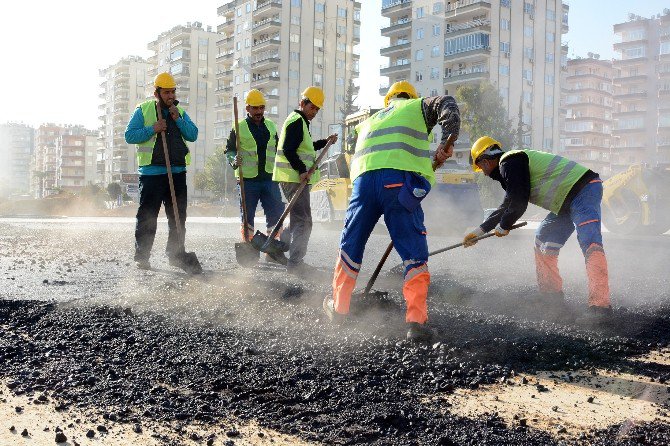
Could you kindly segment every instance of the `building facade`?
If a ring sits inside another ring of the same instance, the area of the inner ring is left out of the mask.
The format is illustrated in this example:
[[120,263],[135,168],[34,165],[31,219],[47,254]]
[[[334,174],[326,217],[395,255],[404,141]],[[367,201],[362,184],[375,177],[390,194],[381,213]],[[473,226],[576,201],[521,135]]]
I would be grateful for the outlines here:
[[620,56],[613,61],[616,72],[614,79],[614,97],[615,105],[613,139],[613,169],[624,170],[632,163],[665,164],[670,163],[670,9],[665,9],[663,13],[651,18],[645,18],[631,14],[627,22],[614,25],[615,40],[614,49]]
[[100,85],[102,91],[100,95],[102,102],[99,106],[101,123],[99,148],[97,156],[97,177],[96,182],[104,185],[121,180],[122,174],[137,172],[137,164],[134,145],[128,145],[125,141],[125,130],[128,122],[138,103],[146,99],[147,85],[152,84],[147,73],[149,65],[144,59],[136,56],[129,56],[106,68],[98,71],[103,80]]
[[[559,116],[560,78],[567,65],[567,47],[561,44],[561,36],[568,31],[568,6],[559,0],[512,1],[508,0],[470,0],[444,1],[416,0],[382,0],[382,15],[389,18],[389,25],[382,29],[382,35],[389,38],[389,46],[381,49],[381,55],[389,57],[388,66],[382,68],[380,74],[389,78],[389,84],[401,80],[408,80],[414,84],[420,95],[446,94],[455,95],[459,86],[488,81],[497,88],[510,117],[517,125],[520,105],[523,124],[527,131],[523,136],[523,146],[554,152],[560,150],[560,127]],[[456,158],[459,163],[467,163],[468,138],[464,133],[456,150]],[[379,94],[385,94],[388,86],[381,86]]]
[[581,58],[568,60],[564,86],[563,107],[565,111],[563,143],[566,155],[571,159],[575,160],[606,177],[611,175],[612,121],[614,107],[613,96],[613,72],[612,61],[600,60],[597,55],[589,54],[589,58]]
[[[245,117],[244,98],[249,89],[260,89],[266,97],[266,115],[280,126],[291,111],[297,107],[302,91],[311,84],[321,87],[325,94],[324,106],[312,122],[310,130],[313,138],[319,139],[339,130],[334,127],[343,123],[346,112],[344,109],[350,83],[359,76],[359,56],[352,48],[360,42],[360,3],[352,0],[307,1],[301,0],[261,0],[257,2],[234,0],[225,3],[216,10],[223,21],[218,27],[219,37],[216,64],[217,68],[215,142],[217,146],[224,145],[233,125],[233,96],[240,98],[240,118]],[[349,92],[356,94],[357,88],[353,87]]]
[[4,166],[0,175],[0,196],[21,195],[30,193],[30,188],[31,174],[30,169],[34,143],[34,129],[28,125],[16,123],[7,123],[0,125],[0,159],[4,160]]
[[39,126],[36,131],[34,157],[32,162],[33,166],[32,195],[37,198],[43,198],[56,192],[58,158],[56,144],[64,129],[62,126],[51,123],[46,123]]
[[85,186],[97,183],[96,164],[98,141],[98,132],[86,129],[80,126],[66,126],[56,141],[55,149],[57,161],[56,176],[56,186],[57,190],[79,193]]
[[159,72],[170,72],[174,77],[177,84],[177,97],[180,106],[184,108],[199,130],[197,142],[188,143],[191,154],[191,164],[188,169],[191,174],[187,176],[188,186],[194,192],[193,182],[195,175],[204,170],[205,161],[215,150],[215,126],[210,124],[214,123],[216,99],[215,90],[216,79],[215,78],[217,51],[217,42],[221,37],[209,27],[204,30],[200,22],[189,23],[184,26],[177,26],[159,35],[155,41],[148,43],[148,49],[154,53],[148,60],[147,97],[153,97],[153,79]]

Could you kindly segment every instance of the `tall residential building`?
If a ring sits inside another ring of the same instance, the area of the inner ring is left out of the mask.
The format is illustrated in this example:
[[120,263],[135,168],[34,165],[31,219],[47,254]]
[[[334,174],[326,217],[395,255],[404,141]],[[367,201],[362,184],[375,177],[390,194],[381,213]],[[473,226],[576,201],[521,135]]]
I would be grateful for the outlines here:
[[56,188],[56,176],[58,161],[56,147],[57,141],[63,131],[63,127],[52,123],[44,123],[37,128],[35,135],[35,145],[34,154],[32,162],[33,167],[31,187],[32,195],[37,198],[43,198],[54,193]]
[[148,82],[147,96],[153,96],[153,79],[159,72],[170,72],[175,78],[177,85],[177,97],[180,106],[184,108],[199,130],[197,141],[188,144],[191,154],[190,173],[187,177],[188,186],[194,193],[193,180],[196,174],[204,169],[205,160],[214,152],[215,145],[214,136],[215,132],[214,123],[216,99],[215,92],[215,75],[217,51],[217,42],[221,37],[209,27],[205,30],[200,22],[189,23],[184,26],[177,26],[159,35],[156,40],[148,44],[148,49],[154,53],[149,59]]
[[99,105],[101,125],[99,151],[97,155],[97,182],[106,185],[112,182],[120,182],[123,173],[137,173],[137,163],[135,153],[135,146],[126,144],[124,137],[126,126],[137,105],[146,99],[147,87],[152,82],[148,77],[147,72],[149,65],[144,59],[136,56],[129,56],[106,68],[99,71],[99,75],[104,79],[100,85],[101,89],[100,98],[104,101]]
[[663,15],[645,18],[631,14],[627,22],[614,25],[615,40],[614,49],[620,56],[613,61],[616,72],[614,79],[614,95],[615,107],[613,137],[613,169],[623,170],[633,163],[670,163],[670,9],[665,9]]
[[337,130],[332,127],[343,123],[348,86],[359,75],[359,56],[353,49],[360,41],[360,2],[349,0],[308,1],[300,0],[260,0],[256,2],[234,0],[226,2],[217,9],[224,22],[217,27],[220,34],[218,42],[215,133],[217,146],[224,145],[233,124],[232,96],[240,98],[239,112],[241,118],[245,116],[244,99],[246,92],[253,88],[261,90],[267,96],[266,115],[281,126],[286,117],[297,107],[302,91],[311,84],[321,87],[325,94],[325,105],[311,123],[310,132],[315,139],[320,139]]
[[[389,65],[381,69],[380,74],[389,78],[389,84],[403,79],[412,82],[423,97],[437,93],[455,95],[458,86],[485,81],[497,87],[510,116],[516,125],[521,105],[523,122],[527,131],[523,138],[523,145],[542,150],[559,151],[559,117],[560,77],[567,64],[567,47],[561,45],[561,35],[568,31],[568,6],[559,0],[512,1],[508,0],[467,0],[447,1],[421,0],[382,0],[382,15],[390,20],[389,26],[382,29],[382,35],[390,39],[389,46],[381,49],[381,55],[389,57]],[[468,163],[467,138],[462,135],[455,156],[459,163]],[[388,87],[382,86],[380,93],[385,94]]]
[[80,192],[84,186],[96,183],[96,172],[95,167],[96,163],[98,140],[98,133],[79,126],[67,126],[55,143],[58,162],[56,173],[56,185],[58,189],[75,193]]
[[612,85],[613,74],[612,61],[600,60],[597,55],[589,54],[589,58],[568,59],[563,108],[565,109],[564,148],[568,157],[581,163],[604,176],[611,176],[611,164],[610,155],[612,140],[613,83]]
[[4,160],[4,165],[0,175],[0,196],[7,196],[13,194],[28,194],[30,191],[30,171],[31,157],[34,145],[34,129],[28,125],[16,123],[8,123],[0,125],[0,159]]

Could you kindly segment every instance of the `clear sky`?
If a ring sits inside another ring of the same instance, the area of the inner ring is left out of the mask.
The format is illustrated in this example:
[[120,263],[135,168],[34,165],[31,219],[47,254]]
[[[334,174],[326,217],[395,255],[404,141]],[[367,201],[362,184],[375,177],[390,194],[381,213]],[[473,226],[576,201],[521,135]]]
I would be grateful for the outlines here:
[[[99,128],[98,113],[100,83],[99,70],[115,63],[121,58],[130,55],[151,56],[145,46],[161,33],[175,26],[197,21],[214,27],[221,22],[215,10],[224,0],[164,0],[153,2],[121,0],[106,2],[65,0],[55,1],[21,0],[17,2],[3,1],[0,10],[3,23],[0,27],[3,61],[0,76],[4,106],[0,110],[0,122],[22,122],[35,126],[45,122],[64,124],[82,124],[90,128]],[[586,56],[587,52],[599,53],[603,59],[613,58],[613,43],[612,24],[626,21],[629,11],[648,18],[670,7],[668,0],[645,0],[634,2],[623,0],[570,0],[569,33],[562,38],[570,45],[569,57]],[[387,44],[379,31],[388,20],[381,17],[381,0],[361,0],[361,44],[357,47],[361,56],[359,105],[377,106],[382,101],[377,92],[380,84],[379,67],[386,59],[379,56],[379,47]]]

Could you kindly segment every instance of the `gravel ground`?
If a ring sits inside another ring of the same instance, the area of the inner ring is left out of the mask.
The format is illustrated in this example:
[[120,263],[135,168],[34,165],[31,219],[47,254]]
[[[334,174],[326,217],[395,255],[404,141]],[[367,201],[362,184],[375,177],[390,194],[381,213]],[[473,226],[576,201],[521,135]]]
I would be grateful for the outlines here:
[[[133,219],[79,219],[41,220],[2,219],[0,242],[0,378],[15,395],[26,395],[61,410],[76,409],[96,412],[107,422],[142,426],[146,423],[230,423],[231,430],[214,438],[190,439],[213,444],[236,444],[247,440],[234,431],[234,422],[250,423],[310,442],[333,444],[609,444],[670,444],[670,429],[664,417],[670,408],[668,397],[654,403],[659,419],[574,431],[544,429],[530,420],[521,423],[494,411],[469,417],[450,407],[448,395],[496,386],[518,386],[521,378],[551,371],[558,377],[571,372],[630,374],[665,387],[670,379],[670,365],[635,358],[670,347],[670,287],[667,276],[669,237],[623,239],[608,234],[604,242],[610,265],[612,296],[618,313],[614,325],[595,329],[571,323],[585,309],[586,287],[583,259],[574,237],[563,250],[560,263],[569,310],[535,306],[532,230],[520,230],[504,239],[490,238],[469,249],[457,249],[431,258],[430,323],[438,331],[434,345],[415,346],[406,342],[400,278],[383,274],[374,288],[390,291],[388,299],[369,299],[352,303],[352,316],[342,328],[326,325],[319,306],[328,290],[340,232],[316,228],[307,260],[324,271],[319,277],[296,278],[262,261],[255,269],[237,267],[233,249],[239,226],[226,219],[189,219],[186,247],[197,252],[206,272],[194,278],[169,267],[162,253],[165,243],[165,223],[161,223],[150,271],[137,271],[132,261]],[[359,285],[363,286],[389,241],[382,228],[370,238]],[[458,239],[437,236],[429,238],[431,250],[452,244]],[[165,444],[182,444],[179,429],[160,439]],[[538,399],[556,396],[536,386]],[[594,410],[618,411],[617,407],[594,406]],[[388,267],[400,260],[393,252]]]

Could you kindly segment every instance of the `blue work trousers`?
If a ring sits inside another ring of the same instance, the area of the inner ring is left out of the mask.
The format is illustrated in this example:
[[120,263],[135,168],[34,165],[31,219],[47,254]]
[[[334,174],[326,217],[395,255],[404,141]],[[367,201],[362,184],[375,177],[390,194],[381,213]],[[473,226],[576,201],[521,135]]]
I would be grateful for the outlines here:
[[[285,208],[280,192],[278,183],[271,180],[263,181],[244,181],[246,207],[247,211],[247,225],[254,228],[254,219],[258,203],[260,202],[265,214],[266,220],[266,227],[270,230],[274,228]],[[240,218],[242,222],[242,208],[240,204]],[[240,188],[238,183],[237,189],[239,198],[240,195]]]

